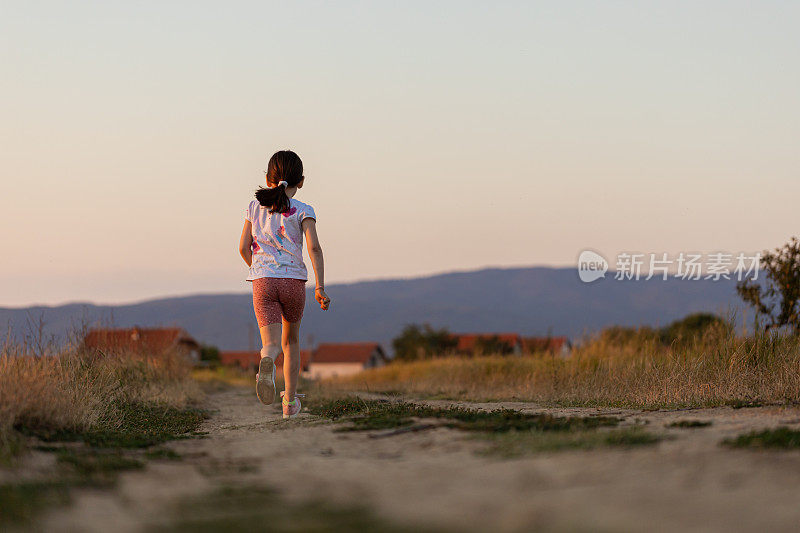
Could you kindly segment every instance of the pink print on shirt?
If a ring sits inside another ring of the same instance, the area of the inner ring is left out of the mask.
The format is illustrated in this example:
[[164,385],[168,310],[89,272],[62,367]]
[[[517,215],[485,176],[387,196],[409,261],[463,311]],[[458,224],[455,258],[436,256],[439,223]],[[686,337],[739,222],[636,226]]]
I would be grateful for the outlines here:
[[246,217],[252,224],[253,245],[252,245],[254,256],[248,279],[252,280],[264,277],[280,277],[307,280],[307,271],[302,258],[303,235],[301,226],[302,220],[307,217],[315,218],[313,207],[292,198],[289,208],[285,213],[272,213],[256,201],[251,201],[246,212]]

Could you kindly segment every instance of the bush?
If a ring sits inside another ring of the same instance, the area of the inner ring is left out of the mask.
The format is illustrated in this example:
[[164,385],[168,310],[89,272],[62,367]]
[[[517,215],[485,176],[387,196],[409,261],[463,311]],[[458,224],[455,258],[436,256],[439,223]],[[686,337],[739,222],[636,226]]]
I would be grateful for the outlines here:
[[401,334],[392,341],[395,354],[395,359],[408,361],[441,356],[453,350],[458,340],[445,329],[434,330],[429,324],[419,325],[413,324],[405,327]]
[[513,347],[508,343],[500,339],[497,335],[480,337],[476,341],[474,350],[475,354],[483,355],[484,354],[498,354],[507,355],[513,353]]
[[604,329],[592,341],[599,341],[605,344],[621,347],[632,345],[641,347],[647,345],[652,347],[673,345],[677,343],[690,343],[707,335],[725,335],[731,330],[731,326],[728,322],[714,314],[706,313],[693,313],[660,329],[645,326],[636,328],[632,328],[620,326],[612,326]]
[[710,332],[720,331],[726,331],[731,327],[729,323],[716,315],[708,313],[695,313],[689,315],[682,319],[673,322],[669,325],[659,330],[659,339],[663,344],[668,345],[678,342],[685,342],[702,336]]
[[[758,283],[752,280],[746,280],[737,284],[737,292],[744,301],[756,309],[756,328],[763,327],[765,331],[783,328],[791,329],[795,334],[800,335],[800,241],[794,236],[790,242],[772,252],[765,251],[761,262],[766,276],[764,283]],[[762,319],[767,322],[761,324]]]
[[200,351],[200,361],[206,361],[212,364],[219,364],[220,360],[219,355],[220,351],[217,346],[202,344]]

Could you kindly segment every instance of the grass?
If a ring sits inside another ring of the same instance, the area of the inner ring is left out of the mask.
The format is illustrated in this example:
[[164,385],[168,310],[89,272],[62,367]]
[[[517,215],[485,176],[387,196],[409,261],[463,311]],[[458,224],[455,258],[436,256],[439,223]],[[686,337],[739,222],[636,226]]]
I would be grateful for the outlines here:
[[153,448],[155,449],[147,450],[144,455],[147,459],[160,460],[172,460],[174,461],[182,459],[182,456],[178,453],[168,448]]
[[17,432],[9,429],[4,430],[0,427],[0,466],[10,466],[13,464],[14,460],[25,448],[25,442],[23,436]]
[[376,400],[366,400],[353,396],[341,398],[328,398],[309,405],[309,412],[331,420],[349,422],[341,431],[355,431],[397,428],[411,424],[415,418],[431,418],[443,420],[442,426],[468,431],[485,432],[501,432],[530,430],[547,431],[570,431],[616,425],[622,420],[615,417],[558,417],[546,414],[530,414],[508,409],[485,411],[455,406],[435,407],[400,401]]
[[129,456],[118,450],[106,450],[100,451],[92,449],[69,449],[65,448],[56,453],[58,463],[69,466],[79,477],[83,484],[95,485],[113,481],[114,475],[121,471],[140,469],[144,467],[144,462],[138,459]]
[[26,435],[33,436],[45,442],[62,442],[81,441],[90,446],[101,448],[145,448],[173,440],[185,438],[195,431],[207,416],[205,411],[189,407],[181,409],[165,405],[132,402],[118,403],[109,407],[108,413],[95,425],[83,431],[58,428],[54,429],[37,427],[32,428],[20,427],[19,430]]
[[726,439],[721,444],[736,448],[784,449],[800,449],[800,431],[783,426],[777,428],[760,431],[755,431],[740,435],[732,439]]
[[49,506],[58,506],[67,504],[69,500],[69,490],[64,482],[45,481],[47,482],[29,482],[0,485],[0,526],[7,526],[24,524],[32,521],[40,510]]
[[112,485],[120,472],[144,468],[145,463],[124,450],[114,449],[99,450],[83,446],[78,447],[50,447],[50,451],[55,451],[58,467],[43,480],[35,482],[8,483],[0,486],[0,527],[29,523],[35,519],[40,510],[67,504],[70,500],[69,490],[76,487],[104,488]]
[[615,428],[623,419],[617,417],[599,416],[556,416],[540,413],[528,413],[507,409],[488,411],[464,408],[459,406],[435,407],[400,401],[378,400],[368,400],[352,397],[327,398],[310,403],[309,412],[327,419],[347,424],[337,430],[348,431],[381,430],[411,426],[418,419],[440,419],[439,426],[471,432],[489,442],[489,447],[481,452],[488,455],[504,457],[514,457],[533,452],[590,449],[601,447],[628,447],[652,444],[661,441],[662,437],[638,427]]
[[[218,365],[193,369],[191,373],[192,378],[206,391],[212,392],[228,390],[232,388],[240,388],[253,389],[255,382],[255,371],[245,370],[237,367]],[[314,382],[301,376],[298,384],[299,388],[304,389],[311,387]],[[284,388],[283,374],[279,371],[276,377],[276,385],[280,389]]]
[[586,450],[609,447],[631,447],[654,444],[660,441],[664,438],[638,427],[627,427],[602,431],[589,431],[585,430],[557,433],[536,431],[518,432],[512,432],[501,434],[495,434],[485,437],[489,442],[489,447],[482,451],[484,455],[510,458],[522,456],[529,453],[542,452],[552,452],[572,450]]
[[239,531],[243,532],[278,531],[293,531],[314,533],[352,531],[380,531],[389,533],[405,531],[431,531],[424,528],[404,528],[383,521],[365,508],[335,505],[319,502],[296,504],[283,501],[275,491],[259,486],[224,487],[204,496],[185,500],[174,511],[174,515],[166,526],[148,528],[155,531],[216,532]]
[[194,380],[201,384],[208,390],[216,391],[226,389],[232,387],[252,387],[254,384],[254,373],[245,371],[238,368],[226,366],[218,365],[217,366],[194,369],[191,374]]
[[704,334],[667,346],[643,335],[620,340],[602,334],[586,340],[567,358],[546,355],[517,357],[513,356],[447,357],[407,362],[396,362],[351,376],[332,379],[322,383],[325,389],[343,392],[368,390],[374,392],[390,391],[416,397],[479,401],[530,401],[548,405],[653,409],[728,406],[738,408],[772,404],[800,403],[800,337],[775,334],[761,334],[749,337],[738,336],[731,329],[720,326],[708,329]]
[[41,355],[16,351],[6,346],[0,357],[0,457],[7,457],[23,451],[24,447],[14,446],[21,434],[47,440],[83,440],[92,445],[111,447],[142,447],[160,443],[197,426],[202,419],[202,414],[191,406],[202,394],[198,386],[190,377],[189,364],[178,355],[169,353],[152,356],[136,354],[107,354],[100,356],[71,349],[54,355]]
[[667,427],[674,428],[690,428],[688,429],[694,428],[707,427],[712,425],[712,421],[698,420],[678,420],[667,425]]
[[[766,404],[762,401],[754,400],[732,399],[722,401],[722,405],[730,407],[734,409],[761,407]],[[797,400],[792,400],[790,401],[794,402]]]
[[[7,344],[0,348],[0,459],[10,468],[7,482],[0,487],[0,527],[31,519],[39,508],[66,503],[71,487],[106,487],[114,482],[119,472],[142,468],[146,460],[155,457],[171,458],[169,451],[148,449],[168,441],[193,435],[207,414],[194,406],[203,394],[197,384],[191,379],[189,362],[178,354],[88,353],[73,349],[47,354],[34,351],[29,347]],[[14,467],[19,457],[32,447],[55,455],[58,467],[39,472],[39,482],[15,481]]]

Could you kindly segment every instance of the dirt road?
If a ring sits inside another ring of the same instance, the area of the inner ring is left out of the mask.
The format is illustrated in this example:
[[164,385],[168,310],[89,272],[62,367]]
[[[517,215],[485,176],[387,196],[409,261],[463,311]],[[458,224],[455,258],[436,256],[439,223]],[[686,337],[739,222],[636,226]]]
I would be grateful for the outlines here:
[[[800,451],[761,451],[728,449],[719,445],[721,440],[751,430],[785,425],[800,428],[800,409],[775,407],[654,412],[587,409],[547,409],[554,414],[612,414],[647,423],[647,429],[670,437],[652,446],[536,453],[512,460],[477,454],[487,443],[465,432],[443,428],[376,439],[367,432],[334,433],[335,425],[307,414],[297,421],[282,422],[278,410],[258,404],[252,391],[238,389],[212,393],[208,406],[216,412],[206,423],[207,438],[173,442],[169,446],[184,458],[179,461],[152,461],[145,470],[122,475],[115,489],[79,491],[72,507],[51,513],[42,524],[49,531],[141,531],[172,524],[180,501],[206,502],[209,509],[215,506],[213,493],[220,487],[268,486],[285,505],[316,506],[323,501],[333,507],[363,506],[383,522],[403,526],[462,531],[527,531],[532,529],[562,531],[794,531],[800,528]],[[712,420],[710,427],[691,429],[668,429],[666,424],[678,420]],[[505,407],[541,412],[536,405],[505,403]],[[475,404],[496,409],[500,404]]]

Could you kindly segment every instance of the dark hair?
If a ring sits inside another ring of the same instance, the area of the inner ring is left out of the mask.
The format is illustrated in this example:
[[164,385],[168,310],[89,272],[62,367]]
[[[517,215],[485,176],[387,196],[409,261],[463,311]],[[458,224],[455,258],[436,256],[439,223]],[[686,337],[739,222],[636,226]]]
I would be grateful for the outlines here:
[[[285,188],[297,186],[303,179],[303,163],[297,154],[289,150],[277,151],[269,160],[266,178],[269,188],[260,187],[255,193],[256,198],[262,206],[269,208],[271,212],[283,213],[289,210],[290,201]],[[281,181],[287,182],[286,186],[278,186]]]

